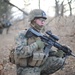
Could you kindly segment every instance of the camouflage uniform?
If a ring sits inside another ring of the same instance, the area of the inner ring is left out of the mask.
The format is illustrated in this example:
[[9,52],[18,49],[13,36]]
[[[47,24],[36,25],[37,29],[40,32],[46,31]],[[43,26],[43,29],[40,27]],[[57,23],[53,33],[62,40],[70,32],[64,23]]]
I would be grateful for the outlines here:
[[[22,30],[16,38],[16,46],[14,54],[15,63],[17,66],[17,75],[42,75],[40,74],[44,75],[45,73],[45,75],[51,74],[58,70],[63,64],[64,62],[64,58],[62,58],[63,56],[63,51],[60,56],[59,54],[58,56],[58,51],[53,53],[56,55],[54,56],[50,56],[50,57],[47,55],[46,54],[44,51],[44,49],[45,43],[43,46],[41,45],[41,48],[40,45],[37,45],[36,41],[40,40],[41,42],[41,44],[43,43],[42,42],[40,38],[33,35],[34,36],[28,37],[27,36],[27,30],[23,30],[23,32]],[[43,16],[45,17],[42,17],[46,19],[45,16],[44,12],[42,10],[39,9],[37,10],[40,11],[39,13],[41,13],[42,15]],[[40,33],[42,33],[42,30],[40,30]],[[32,27],[36,25],[31,25]],[[42,14],[41,11],[42,11],[44,13]],[[37,15],[38,12],[37,12],[36,12]],[[60,49],[59,53],[61,51]],[[34,19],[33,17],[32,19]],[[56,56],[57,54],[57,58]],[[35,15],[34,16],[35,18]],[[30,19],[31,21],[31,18]],[[48,71],[48,74],[47,73]]]

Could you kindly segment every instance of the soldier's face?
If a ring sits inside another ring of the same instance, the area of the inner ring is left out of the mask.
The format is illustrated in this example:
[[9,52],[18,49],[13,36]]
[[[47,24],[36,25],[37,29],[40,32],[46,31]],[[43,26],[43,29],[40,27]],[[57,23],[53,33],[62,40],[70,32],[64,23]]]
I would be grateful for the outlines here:
[[47,19],[41,18],[36,19],[34,20],[36,24],[40,26],[41,27],[45,25],[46,23],[45,19],[46,20]]

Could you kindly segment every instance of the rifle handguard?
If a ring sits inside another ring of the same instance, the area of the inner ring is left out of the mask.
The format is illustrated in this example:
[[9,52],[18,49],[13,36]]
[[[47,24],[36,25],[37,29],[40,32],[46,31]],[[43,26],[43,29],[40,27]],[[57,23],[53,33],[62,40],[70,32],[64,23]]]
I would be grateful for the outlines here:
[[64,52],[68,55],[71,55],[72,51],[66,46],[61,46],[64,48]]

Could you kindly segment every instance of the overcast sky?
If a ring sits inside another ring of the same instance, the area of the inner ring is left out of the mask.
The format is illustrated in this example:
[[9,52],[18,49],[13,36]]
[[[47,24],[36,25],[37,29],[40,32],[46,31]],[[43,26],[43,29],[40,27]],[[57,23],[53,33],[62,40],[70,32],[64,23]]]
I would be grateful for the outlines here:
[[[55,7],[53,7],[55,3],[54,0],[40,0],[40,5],[41,3],[40,8],[45,11],[48,15],[53,16],[54,14],[54,9],[53,8]],[[38,0],[29,0],[31,4],[30,6],[26,7],[25,6],[25,11],[30,12],[30,10],[34,9],[39,8],[38,5]],[[19,7],[20,8],[24,8],[24,4],[23,0],[11,0],[11,4],[12,3]],[[13,8],[13,10],[18,10],[15,8]]]
[[[40,0],[40,7],[42,9],[48,14],[46,15],[53,16],[54,16],[55,12],[54,13],[55,0]],[[24,7],[24,0],[11,0],[11,4],[12,3],[19,7],[20,8],[26,8],[24,10],[28,12],[31,12],[29,11],[33,9],[40,8],[38,6],[38,2],[39,0],[29,0],[30,4],[28,7]],[[64,3],[67,4],[67,0],[64,0]],[[75,6],[75,2],[74,4],[73,2],[72,7]],[[66,12],[66,16],[67,15],[70,13]],[[63,1],[61,0],[60,0],[59,4],[60,3]],[[16,10],[16,8],[13,8],[13,10]],[[68,8],[68,5],[65,7]],[[75,9],[74,12],[72,13],[75,13]]]

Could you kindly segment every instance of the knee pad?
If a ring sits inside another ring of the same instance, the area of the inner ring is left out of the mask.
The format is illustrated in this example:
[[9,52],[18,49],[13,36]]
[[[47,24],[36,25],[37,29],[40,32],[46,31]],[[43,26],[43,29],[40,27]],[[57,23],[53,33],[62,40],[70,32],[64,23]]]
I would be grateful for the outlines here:
[[54,73],[63,67],[65,60],[64,58],[61,58],[53,56],[52,57],[48,57],[47,61],[41,66],[41,75],[48,75]]

